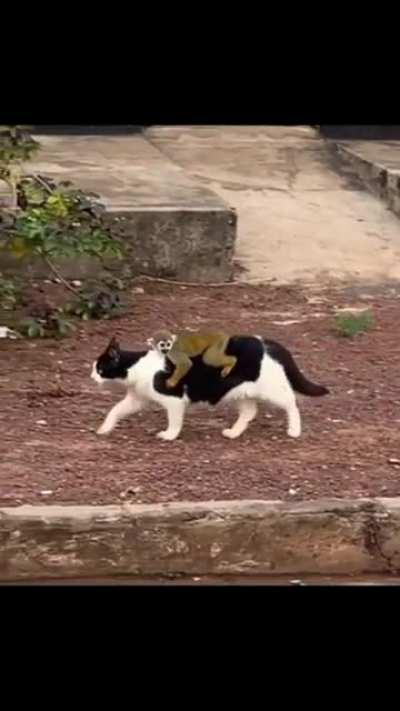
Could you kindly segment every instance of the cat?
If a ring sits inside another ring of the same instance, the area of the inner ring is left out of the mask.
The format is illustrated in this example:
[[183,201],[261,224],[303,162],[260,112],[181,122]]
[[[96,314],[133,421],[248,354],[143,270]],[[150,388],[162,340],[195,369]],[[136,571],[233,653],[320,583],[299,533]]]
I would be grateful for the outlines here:
[[175,440],[181,433],[186,408],[189,404],[203,401],[211,405],[222,403],[235,402],[238,409],[238,417],[234,424],[221,432],[225,437],[233,439],[241,436],[257,413],[257,401],[269,403],[286,411],[288,436],[295,438],[301,436],[301,419],[294,392],[310,396],[322,396],[330,392],[326,387],[312,383],[302,374],[289,351],[279,343],[256,336],[232,336],[229,341],[226,352],[237,357],[237,363],[227,378],[221,378],[219,369],[204,364],[201,355],[193,359],[193,367],[176,387],[171,389],[166,386],[166,381],[173,371],[173,366],[166,356],[154,349],[139,351],[122,350],[114,336],[106,349],[93,364],[91,378],[98,384],[103,386],[122,385],[126,391],[126,396],[110,410],[97,432],[100,436],[110,434],[121,419],[140,410],[149,402],[157,403],[167,410],[168,428],[156,434],[159,438],[169,441]]

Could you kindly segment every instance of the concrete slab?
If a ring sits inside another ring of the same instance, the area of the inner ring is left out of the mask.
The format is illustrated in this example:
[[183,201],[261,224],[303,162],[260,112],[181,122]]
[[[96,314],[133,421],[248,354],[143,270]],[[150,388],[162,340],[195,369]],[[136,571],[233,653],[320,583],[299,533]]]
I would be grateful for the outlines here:
[[400,141],[361,141],[349,140],[347,141],[340,141],[339,145],[349,150],[370,162],[382,168],[400,171]]
[[[128,260],[134,273],[198,282],[226,281],[232,277],[232,256],[236,232],[236,214],[213,191],[195,181],[140,135],[118,136],[39,136],[42,148],[35,159],[26,167],[28,171],[72,181],[84,189],[98,194],[106,208],[115,231],[122,236],[128,247]],[[67,265],[68,276],[81,276],[86,267],[82,260],[82,266]]]
[[362,183],[340,167],[338,160],[334,158],[328,145],[312,127],[233,126],[201,127],[152,127],[144,132],[150,141],[193,178],[216,193],[238,213],[237,261],[246,269],[239,278],[245,281],[275,281],[282,284],[297,281],[319,283],[330,279],[346,281],[378,283],[400,279],[400,222],[377,198],[366,191]]
[[400,141],[342,141],[336,144],[336,149],[340,155],[353,170],[354,174],[358,176],[369,190],[383,200],[386,205],[397,215],[400,216]]
[[121,211],[148,208],[173,208],[222,210],[227,209],[224,201],[207,188],[198,184],[185,173],[179,166],[175,165],[140,135],[122,136],[45,136],[38,135],[37,139],[42,147],[36,159],[30,163],[29,170],[74,181],[84,188],[98,193],[109,211]]

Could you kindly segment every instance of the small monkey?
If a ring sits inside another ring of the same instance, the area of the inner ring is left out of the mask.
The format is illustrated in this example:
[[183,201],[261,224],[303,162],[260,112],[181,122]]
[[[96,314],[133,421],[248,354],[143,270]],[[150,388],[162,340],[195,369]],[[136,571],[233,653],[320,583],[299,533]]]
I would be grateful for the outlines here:
[[165,331],[160,331],[153,338],[148,340],[148,344],[169,358],[175,367],[173,374],[167,379],[166,384],[168,388],[174,388],[189,371],[193,364],[191,358],[202,355],[204,364],[216,367],[222,367],[221,376],[226,377],[236,365],[237,358],[226,354],[225,351],[230,337],[221,332],[186,332],[177,336]]

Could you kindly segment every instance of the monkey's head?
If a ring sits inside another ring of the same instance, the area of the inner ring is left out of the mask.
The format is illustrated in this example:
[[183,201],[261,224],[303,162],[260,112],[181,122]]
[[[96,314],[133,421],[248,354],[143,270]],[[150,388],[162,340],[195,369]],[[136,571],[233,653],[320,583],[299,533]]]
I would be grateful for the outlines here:
[[159,351],[162,355],[166,355],[171,349],[175,340],[176,340],[176,336],[168,331],[159,331],[151,338],[147,339],[147,344],[152,348]]

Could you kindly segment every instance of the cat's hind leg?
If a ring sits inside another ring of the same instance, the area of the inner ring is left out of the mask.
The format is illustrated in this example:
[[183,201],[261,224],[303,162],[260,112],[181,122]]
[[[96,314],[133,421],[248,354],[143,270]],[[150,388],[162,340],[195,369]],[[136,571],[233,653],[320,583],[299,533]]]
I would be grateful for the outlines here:
[[287,422],[287,435],[293,438],[298,438],[301,434],[301,416],[297,405],[295,396],[289,385],[287,388],[283,388],[281,392],[276,389],[270,393],[264,399],[272,405],[286,412]]
[[225,437],[232,439],[239,437],[247,428],[250,422],[256,417],[258,408],[257,407],[257,403],[253,400],[245,398],[237,401],[237,404],[239,413],[237,419],[230,429],[224,429],[222,433]]

